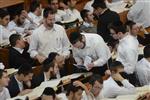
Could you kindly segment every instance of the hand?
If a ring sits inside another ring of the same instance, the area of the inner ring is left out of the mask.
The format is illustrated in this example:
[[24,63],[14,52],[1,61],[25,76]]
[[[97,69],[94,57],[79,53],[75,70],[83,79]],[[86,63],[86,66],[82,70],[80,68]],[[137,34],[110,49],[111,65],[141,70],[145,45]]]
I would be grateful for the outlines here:
[[26,89],[22,91],[18,94],[20,95],[21,95],[21,96],[29,93],[32,92],[32,89]]
[[40,62],[38,63],[43,63],[43,62],[46,58],[46,57],[38,55],[37,54],[35,58]]
[[94,63],[91,63],[87,65],[88,69],[89,70],[90,70],[94,67]]
[[110,70],[106,70],[105,73],[105,75],[111,75],[111,74]]
[[31,85],[31,81],[28,81],[24,83],[27,85],[30,89]]
[[79,86],[83,87],[85,85],[83,83],[79,81],[75,81],[74,83],[73,81],[73,85],[77,87]]
[[119,73],[114,73],[116,74],[112,74],[112,77],[114,80],[122,82],[124,79]]

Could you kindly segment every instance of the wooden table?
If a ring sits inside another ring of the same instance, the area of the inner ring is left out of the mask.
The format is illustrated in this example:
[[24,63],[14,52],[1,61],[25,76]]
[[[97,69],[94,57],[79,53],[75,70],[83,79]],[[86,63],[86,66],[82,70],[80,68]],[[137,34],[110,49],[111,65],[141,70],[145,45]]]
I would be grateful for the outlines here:
[[10,6],[22,3],[24,3],[24,0],[0,0],[0,8],[4,8]]

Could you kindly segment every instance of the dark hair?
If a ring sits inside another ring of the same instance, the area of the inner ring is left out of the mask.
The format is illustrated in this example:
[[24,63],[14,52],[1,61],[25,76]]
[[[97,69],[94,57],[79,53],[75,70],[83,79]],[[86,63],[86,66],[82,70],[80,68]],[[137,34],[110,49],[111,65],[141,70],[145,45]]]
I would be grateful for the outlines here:
[[8,11],[5,10],[0,8],[0,17],[2,20],[5,16],[9,15]]
[[103,84],[103,80],[101,76],[97,74],[93,74],[95,75],[92,75],[89,81],[89,85],[90,84],[93,86],[97,80],[100,84]]
[[120,21],[117,21],[113,22],[108,25],[108,29],[113,29],[116,33],[121,32],[124,34],[126,33],[126,30],[122,22]]
[[56,52],[51,52],[48,56],[48,58],[50,61],[54,61],[56,57],[57,56],[58,56],[60,55]]
[[18,75],[23,74],[25,76],[29,74],[29,73],[33,73],[32,66],[31,65],[27,63],[23,63],[19,68],[17,74],[20,74]]
[[42,95],[52,96],[54,100],[56,97],[56,93],[53,88],[49,87],[46,87],[43,92]]
[[95,9],[100,8],[104,9],[107,8],[106,4],[104,0],[94,0],[93,4],[92,5],[93,8]]
[[77,42],[82,40],[82,36],[84,35],[81,35],[79,31],[74,32],[70,33],[69,39],[71,43],[71,44],[75,44]]
[[150,44],[146,46],[145,45],[144,52],[144,56],[145,58],[149,58],[150,56]]
[[124,68],[124,67],[120,61],[115,61],[110,64],[110,69],[111,71],[115,71],[116,73],[116,69],[119,68]]
[[9,37],[9,41],[12,47],[14,47],[16,45],[16,41],[20,39],[21,39],[21,35],[19,34],[13,34]]
[[55,14],[54,10],[52,8],[48,7],[44,9],[43,16],[45,18],[47,18],[49,14]]
[[66,96],[70,96],[68,95],[72,92],[74,93],[77,92],[78,90],[82,90],[84,89],[80,86],[74,86],[72,82],[71,84],[68,85],[66,92]]
[[132,21],[128,20],[130,21],[127,21],[125,24],[126,30],[129,30],[127,28],[129,27],[131,30],[134,24],[135,26],[136,23]]
[[84,18],[88,16],[88,12],[91,12],[89,10],[83,9],[80,13],[81,16],[84,21]]
[[44,72],[48,72],[51,67],[55,68],[54,67],[55,65],[54,61],[48,58],[44,60],[42,69],[43,69]]
[[2,78],[3,74],[3,73],[7,73],[8,72],[2,69],[0,69],[0,80]]
[[[48,0],[48,4],[49,4],[53,3],[51,2],[55,0]],[[57,0],[59,4],[59,2],[61,1]]]
[[30,10],[32,12],[33,12],[38,8],[40,7],[40,3],[37,1],[33,1],[32,3],[31,1]]

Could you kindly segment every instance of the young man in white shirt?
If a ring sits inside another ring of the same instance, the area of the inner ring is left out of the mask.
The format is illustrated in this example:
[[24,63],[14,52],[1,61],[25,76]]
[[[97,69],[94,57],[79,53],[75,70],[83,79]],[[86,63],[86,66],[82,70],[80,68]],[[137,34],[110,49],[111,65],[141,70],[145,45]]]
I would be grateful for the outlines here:
[[[91,70],[91,68],[94,73],[104,75],[104,73],[107,68],[107,66],[106,68],[109,58],[110,60],[111,54],[109,48],[106,44],[102,38],[102,37],[97,34],[89,34],[91,33],[87,34],[80,34],[80,32],[72,32],[70,35],[70,42],[72,43],[73,47],[73,56],[75,60],[78,65],[82,65],[86,66],[87,70]],[[89,60],[86,60],[87,59]]]
[[55,14],[53,10],[54,9],[49,8],[45,8],[43,15],[44,19],[44,23],[39,27],[35,30],[31,36],[31,40],[30,44],[29,51],[31,57],[36,59],[41,63],[48,57],[49,53],[54,52],[56,52],[61,55],[65,57],[63,58],[68,58],[70,53],[69,48],[70,48],[70,44],[66,33],[64,28],[62,26],[55,24]]
[[39,2],[35,1],[37,2],[32,2],[30,8],[30,13],[29,11],[28,16],[32,22],[31,24],[35,25],[32,27],[35,28],[39,26],[43,23],[42,10],[42,6]]
[[149,27],[150,25],[150,21],[149,17],[150,15],[150,11],[147,10],[150,9],[150,1],[148,0],[136,0],[135,4],[133,5],[129,11],[127,16],[129,20],[131,20],[137,23],[141,23],[144,27],[145,28]]
[[[122,62],[116,61],[114,62],[110,65],[110,67],[111,75],[108,79],[104,81],[103,86],[102,93],[105,98],[114,98],[120,95],[134,94],[136,91],[135,92],[135,87],[131,84],[129,83],[127,79],[125,79],[121,76],[121,72],[125,71],[124,70],[124,68],[122,64],[120,63]],[[119,86],[117,82],[116,81],[120,82],[122,85],[123,86]]]
[[139,61],[136,66],[136,72],[138,76],[140,83],[142,86],[147,85],[149,85],[150,83],[150,45],[147,45],[144,49],[144,58]]
[[7,27],[8,24],[10,20],[10,16],[8,12],[6,10],[0,9],[0,46],[8,45],[9,43],[9,36],[13,33],[9,31]]
[[64,20],[65,19],[63,19],[66,14],[66,12],[62,10],[57,9],[59,8],[59,0],[48,0],[49,2],[49,6],[54,10],[55,14],[55,20],[56,22],[60,22]]
[[5,87],[8,86],[9,80],[9,76],[8,78],[7,72],[2,69],[0,69],[0,100],[5,100],[10,98],[10,95],[8,89]]
[[125,72],[128,74],[128,78],[130,82],[131,83],[136,86],[137,86],[138,81],[135,74],[135,68],[137,63],[138,57],[138,49],[139,43],[137,39],[138,38],[136,38],[132,36],[127,32],[126,31],[126,30],[122,22],[120,21],[116,22],[114,22],[109,25],[109,28],[110,32],[112,35],[114,39],[118,39],[119,41],[118,47],[117,50],[117,56],[116,60],[121,62],[123,64]]
[[25,34],[29,34],[30,36],[31,32],[29,31],[30,25],[30,23],[27,19],[27,13],[24,9],[21,9],[17,10],[15,13],[14,11],[14,16],[12,17],[14,17],[12,21],[10,21],[8,25],[8,29],[11,31],[16,31],[18,33],[22,35]]

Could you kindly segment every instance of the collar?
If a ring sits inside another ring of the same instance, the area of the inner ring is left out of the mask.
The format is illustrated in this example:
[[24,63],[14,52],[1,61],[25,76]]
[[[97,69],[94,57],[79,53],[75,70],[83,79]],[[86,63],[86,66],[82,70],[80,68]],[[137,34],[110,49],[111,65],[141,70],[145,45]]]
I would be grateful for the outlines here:
[[49,79],[47,79],[46,74],[44,71],[44,81],[49,81]]
[[125,32],[125,36],[121,39],[120,38],[119,42],[122,42],[126,40],[126,39],[129,35],[128,31],[126,34]]
[[145,58],[143,58],[143,60],[148,67],[150,68],[150,62]]
[[93,24],[91,23],[85,22],[84,20],[83,25],[85,25],[87,27],[93,27]]
[[24,82],[20,82],[19,79],[18,81],[15,75],[14,77],[17,82],[19,86],[24,84],[22,83]]
[[100,15],[104,14],[107,10],[110,10],[107,8],[103,10],[100,14]]
[[43,31],[56,31],[57,29],[56,30],[56,25],[54,24],[52,28],[51,30],[50,28],[50,30],[45,27],[43,23],[41,26],[41,29],[43,29]]
[[13,47],[14,49],[18,51],[18,52],[22,54],[24,50],[24,49],[19,48],[17,47]]

